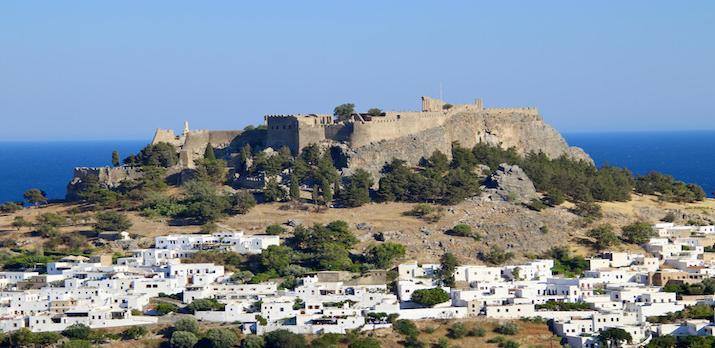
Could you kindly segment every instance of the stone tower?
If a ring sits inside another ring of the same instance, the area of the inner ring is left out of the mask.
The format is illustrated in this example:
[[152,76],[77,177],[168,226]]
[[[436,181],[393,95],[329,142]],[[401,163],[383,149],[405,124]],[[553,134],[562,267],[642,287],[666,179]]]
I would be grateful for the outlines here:
[[188,121],[184,121],[184,125],[182,134],[185,136],[190,132],[189,125]]

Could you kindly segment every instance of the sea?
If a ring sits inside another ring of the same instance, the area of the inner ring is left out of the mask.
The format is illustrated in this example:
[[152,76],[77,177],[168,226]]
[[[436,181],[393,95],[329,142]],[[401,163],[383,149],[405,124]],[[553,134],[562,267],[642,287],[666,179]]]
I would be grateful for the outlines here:
[[[682,181],[698,183],[712,198],[715,188],[715,131],[681,131],[679,132],[625,132],[603,133],[565,133],[564,136],[570,145],[580,147],[590,154],[598,166],[609,165],[629,168],[634,174],[646,174],[651,171],[657,171],[671,175]],[[139,151],[149,141],[145,140],[119,140],[113,141],[0,142],[0,202],[22,200],[22,193],[29,188],[38,188],[46,192],[49,199],[63,199],[74,168],[110,165],[112,151],[117,150],[122,158]]]

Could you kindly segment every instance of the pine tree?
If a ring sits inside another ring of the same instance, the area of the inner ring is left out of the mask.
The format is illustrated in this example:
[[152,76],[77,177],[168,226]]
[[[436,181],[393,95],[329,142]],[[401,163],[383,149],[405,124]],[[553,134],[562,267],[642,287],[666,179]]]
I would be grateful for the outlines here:
[[290,180],[289,194],[291,199],[294,200],[299,200],[300,198],[300,193],[299,180],[297,176],[295,175],[291,175]]
[[213,147],[212,148],[211,144],[207,144],[204,154],[204,159],[211,160],[216,160],[216,158]]
[[324,202],[324,203],[327,207],[333,199],[333,192],[331,184],[328,180],[323,180],[321,183],[322,187],[321,189]]
[[120,159],[119,152],[116,150],[115,149],[112,153],[112,164],[115,168],[116,167],[120,165]]

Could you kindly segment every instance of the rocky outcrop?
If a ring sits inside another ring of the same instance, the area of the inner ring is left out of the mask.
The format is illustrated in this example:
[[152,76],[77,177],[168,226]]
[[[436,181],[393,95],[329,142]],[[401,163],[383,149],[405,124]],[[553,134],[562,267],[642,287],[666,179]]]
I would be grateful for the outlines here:
[[497,199],[514,202],[527,202],[538,197],[534,185],[523,170],[519,166],[504,164],[500,164],[497,170],[486,178],[484,182],[485,192],[492,200]]
[[72,201],[80,198],[77,194],[90,185],[96,184],[103,188],[112,189],[118,187],[123,181],[137,179],[142,176],[141,168],[135,167],[122,166],[120,167],[79,167],[74,169],[73,177],[67,187],[66,199]]
[[541,151],[553,159],[565,155],[574,159],[587,161],[593,163],[592,159],[580,148],[570,147],[559,133],[552,127],[545,123],[539,115],[533,112],[521,112],[517,110],[510,112],[485,110],[479,111],[466,110],[457,112],[441,125],[407,136],[372,143],[348,150],[348,172],[356,168],[362,168],[377,175],[384,164],[396,157],[415,164],[423,157],[428,157],[437,149],[449,156],[452,142],[458,142],[465,147],[471,147],[479,143],[486,143],[506,148],[513,147],[521,154]]

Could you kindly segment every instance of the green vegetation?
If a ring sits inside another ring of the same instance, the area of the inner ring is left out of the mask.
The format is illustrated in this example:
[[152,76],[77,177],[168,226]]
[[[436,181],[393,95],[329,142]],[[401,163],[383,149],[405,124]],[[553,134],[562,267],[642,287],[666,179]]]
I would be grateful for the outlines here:
[[286,330],[276,330],[268,333],[264,335],[265,344],[264,348],[283,348],[287,347],[296,348],[304,348],[308,346],[305,340],[304,336],[296,334]]
[[411,298],[412,301],[421,305],[426,306],[433,306],[440,303],[443,303],[449,300],[449,294],[441,288],[433,288],[429,289],[422,289],[416,290],[412,293]]
[[168,143],[163,142],[153,145],[148,145],[136,155],[131,155],[124,159],[124,164],[131,166],[154,166],[168,168],[178,164],[178,153],[175,147]]
[[32,188],[24,192],[23,195],[24,198],[28,203],[36,206],[42,204],[46,203],[48,199],[47,200],[46,194],[45,192],[41,190],[36,188]]
[[504,335],[514,335],[518,334],[519,330],[519,328],[517,324],[513,323],[506,323],[498,325],[494,328],[494,332]]
[[281,235],[287,232],[286,228],[279,224],[272,224],[267,227],[265,233],[271,235]]
[[472,231],[472,227],[470,225],[464,224],[458,224],[448,231],[448,234],[455,236],[464,237],[468,237],[478,241],[481,240],[481,236],[478,234]]
[[370,188],[374,183],[372,176],[366,171],[362,169],[357,169],[354,173],[346,178],[345,186],[342,192],[342,198],[347,206],[352,207],[358,207],[368,203],[371,201],[370,194]]
[[197,311],[223,311],[225,308],[225,304],[219,302],[215,299],[194,299],[190,304],[185,307],[190,313],[194,313]]
[[240,346],[242,348],[262,348],[265,346],[265,342],[263,336],[253,335],[248,335],[243,338],[243,339]]
[[702,282],[693,284],[686,284],[674,283],[670,282],[663,287],[663,291],[667,292],[671,292],[675,293],[679,295],[711,295],[715,294],[715,279],[704,279]]
[[580,302],[559,302],[551,300],[543,304],[538,304],[534,307],[538,310],[542,309],[552,311],[588,311],[592,309],[588,303]]
[[112,211],[105,211],[99,212],[95,215],[96,222],[94,227],[96,231],[126,231],[132,226],[131,222],[125,214],[120,213]]
[[619,239],[615,234],[613,230],[613,226],[609,224],[604,224],[590,230],[586,235],[594,240],[594,244],[595,248],[599,250],[603,250],[615,245],[619,244]]
[[675,180],[673,177],[655,172],[652,172],[644,176],[640,176],[635,179],[635,191],[642,194],[658,194],[660,200],[671,202],[681,203],[685,202],[690,203],[697,201],[702,201],[705,197],[705,192],[699,185],[693,184],[687,184],[683,182]]
[[454,287],[455,284],[454,273],[456,269],[459,264],[457,259],[455,255],[448,252],[443,254],[440,258],[440,268],[437,275],[442,284],[449,287]]
[[198,337],[194,333],[185,331],[174,331],[171,336],[169,344],[173,348],[191,348],[195,346],[198,341]]
[[543,256],[546,258],[550,258],[554,260],[554,266],[551,271],[556,274],[560,274],[570,278],[581,276],[584,270],[588,269],[589,265],[587,260],[580,256],[571,256],[567,247],[563,246],[554,246]]
[[713,309],[710,305],[704,304],[698,304],[696,305],[690,306],[680,311],[669,313],[663,316],[649,317],[646,319],[650,322],[657,323],[673,323],[681,321],[685,319],[711,319],[715,313]]
[[207,330],[202,340],[210,347],[215,348],[229,348],[234,346],[239,343],[239,337],[233,330],[221,328],[212,328]]
[[186,318],[182,318],[176,321],[174,325],[175,330],[180,331],[190,332],[198,335],[200,329],[198,321],[192,317],[188,317]]
[[336,106],[334,109],[333,115],[340,121],[344,121],[349,119],[352,114],[356,112],[354,111],[355,105],[351,103],[347,103]]
[[491,247],[489,252],[480,252],[478,255],[479,259],[485,262],[495,265],[499,265],[507,262],[515,256],[512,252],[508,252],[499,246],[495,245]]
[[598,336],[600,342],[609,347],[614,346],[620,346],[620,344],[627,342],[628,344],[632,344],[632,337],[630,333],[621,328],[608,328],[601,331]]
[[651,237],[656,237],[657,233],[653,230],[652,225],[646,222],[638,221],[640,222],[635,222],[623,227],[622,230],[622,238],[629,243],[636,244],[643,244],[649,241]]
[[172,312],[176,312],[178,310],[178,306],[170,303],[160,303],[158,304],[157,304],[155,309],[157,314],[160,316],[163,316]]
[[147,335],[148,333],[147,329],[145,327],[141,326],[131,326],[122,332],[122,337],[129,340],[134,340],[139,339]]
[[405,256],[405,247],[399,243],[387,242],[382,244],[369,246],[365,253],[365,258],[368,263],[376,266],[377,268],[384,269],[390,268],[394,260],[401,258]]
[[117,150],[113,150],[111,156],[111,160],[112,166],[116,167],[120,165],[120,158],[119,153]]
[[11,214],[16,212],[22,209],[23,208],[21,203],[15,202],[7,202],[0,204],[0,213],[5,214]]
[[414,336],[419,335],[419,331],[413,321],[401,319],[394,322],[392,327],[394,331],[406,336]]

